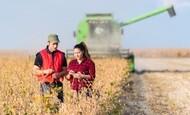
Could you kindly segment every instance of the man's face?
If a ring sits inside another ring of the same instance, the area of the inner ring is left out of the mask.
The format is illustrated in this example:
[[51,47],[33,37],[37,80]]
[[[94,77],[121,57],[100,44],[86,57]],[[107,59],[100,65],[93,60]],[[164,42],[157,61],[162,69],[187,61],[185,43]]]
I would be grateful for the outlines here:
[[58,47],[58,43],[55,43],[49,42],[49,49],[51,52],[56,51]]

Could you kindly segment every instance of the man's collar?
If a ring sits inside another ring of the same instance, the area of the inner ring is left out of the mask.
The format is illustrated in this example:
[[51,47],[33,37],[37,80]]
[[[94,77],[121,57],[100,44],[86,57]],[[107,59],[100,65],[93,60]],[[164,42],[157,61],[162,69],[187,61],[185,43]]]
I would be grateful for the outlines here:
[[52,54],[56,52],[56,51],[51,52],[48,47],[48,44],[46,48],[47,53]]

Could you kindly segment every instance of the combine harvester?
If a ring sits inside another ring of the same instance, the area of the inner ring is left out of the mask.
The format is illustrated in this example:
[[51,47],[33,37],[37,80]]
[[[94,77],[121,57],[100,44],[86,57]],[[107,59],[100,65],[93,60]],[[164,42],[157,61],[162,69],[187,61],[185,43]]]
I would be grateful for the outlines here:
[[[115,56],[125,58],[131,60],[131,64],[130,67],[132,72],[135,70],[134,65],[134,57],[133,53],[128,50],[130,49],[121,49],[121,40],[123,32],[123,27],[142,20],[161,13],[168,11],[169,15],[172,17],[176,15],[174,10],[173,5],[170,5],[159,9],[145,14],[134,18],[130,20],[122,22],[117,22],[113,17],[111,13],[104,13],[90,14],[86,14],[86,17],[82,20],[80,22],[78,26],[77,31],[74,32],[74,37],[78,38],[77,39],[77,43],[84,42],[87,46],[89,50],[90,55],[93,57],[106,57]],[[73,50],[69,48],[66,52],[68,58],[73,57]]]

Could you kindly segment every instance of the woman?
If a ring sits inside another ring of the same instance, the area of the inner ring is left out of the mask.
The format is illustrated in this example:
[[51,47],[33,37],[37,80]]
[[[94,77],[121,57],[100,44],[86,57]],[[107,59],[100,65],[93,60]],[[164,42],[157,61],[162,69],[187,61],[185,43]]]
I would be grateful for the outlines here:
[[70,79],[70,84],[73,91],[77,93],[77,96],[83,89],[87,91],[87,93],[86,91],[87,96],[91,96],[89,92],[90,91],[92,86],[92,82],[95,78],[95,65],[93,61],[92,61],[88,52],[88,50],[85,44],[86,43],[81,42],[81,43],[74,46],[74,55],[75,59],[71,60],[68,66],[68,75],[66,77],[69,81]]

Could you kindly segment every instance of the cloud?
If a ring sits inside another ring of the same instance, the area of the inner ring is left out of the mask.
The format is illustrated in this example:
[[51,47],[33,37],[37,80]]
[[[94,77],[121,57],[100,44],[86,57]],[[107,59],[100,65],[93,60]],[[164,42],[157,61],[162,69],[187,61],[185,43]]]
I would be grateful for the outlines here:
[[161,4],[165,5],[172,4],[176,7],[175,8],[179,9],[190,8],[190,1],[188,0],[158,0],[162,3]]

